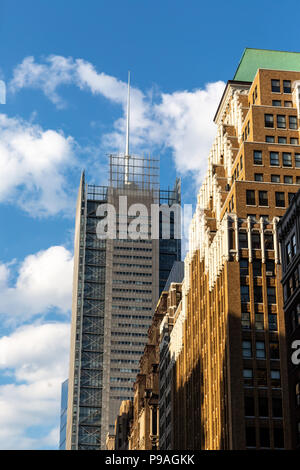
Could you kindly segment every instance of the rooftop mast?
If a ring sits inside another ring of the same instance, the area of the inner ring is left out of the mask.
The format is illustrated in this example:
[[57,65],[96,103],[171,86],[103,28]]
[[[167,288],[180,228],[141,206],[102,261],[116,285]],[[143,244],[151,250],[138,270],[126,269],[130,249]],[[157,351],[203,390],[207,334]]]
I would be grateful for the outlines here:
[[129,184],[129,160],[130,156],[129,151],[129,135],[130,115],[130,71],[128,71],[128,87],[127,108],[127,119],[126,136],[126,140],[125,161],[125,184]]

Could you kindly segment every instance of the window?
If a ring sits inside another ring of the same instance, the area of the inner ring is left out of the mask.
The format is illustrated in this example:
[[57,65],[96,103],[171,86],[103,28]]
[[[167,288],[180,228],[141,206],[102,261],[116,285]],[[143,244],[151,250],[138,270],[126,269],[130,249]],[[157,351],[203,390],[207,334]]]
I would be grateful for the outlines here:
[[279,448],[283,449],[284,447],[284,436],[283,429],[281,428],[275,428],[273,429],[274,437],[274,446],[275,448]]
[[273,417],[277,418],[281,418],[283,416],[282,411],[282,402],[281,398],[273,397],[272,400],[272,413]]
[[277,115],[277,127],[280,128],[286,128],[286,119],[285,115]]
[[244,384],[250,386],[254,385],[253,384],[253,370],[251,369],[244,369],[243,372]]
[[280,371],[278,370],[272,370],[270,371],[271,379],[271,385],[276,387],[280,387]]
[[280,80],[274,79],[272,79],[271,82],[271,90],[272,92],[276,92],[280,93]]
[[269,448],[270,446],[270,432],[268,427],[260,427],[260,431],[259,429],[260,435],[260,447]]
[[287,142],[287,141],[286,137],[278,137],[278,143],[281,144],[286,144]]
[[263,396],[259,396],[258,399],[259,413],[259,417],[267,417],[269,416],[268,399],[268,398]]
[[283,166],[288,167],[292,167],[292,158],[291,153],[283,152],[282,157],[283,155]]
[[299,168],[300,166],[300,155],[299,153],[295,153],[295,167]]
[[272,100],[272,106],[279,106],[280,108],[281,104],[281,101],[279,100]]
[[268,286],[267,289],[267,294],[268,304],[276,304],[276,292],[275,287]]
[[271,182],[278,183],[280,183],[280,175],[271,175]]
[[257,150],[254,150],[253,154],[253,158],[254,164],[259,165],[263,164],[262,163],[262,152]]
[[268,195],[267,191],[259,191],[259,205],[262,206],[268,206]]
[[255,199],[255,191],[253,190],[246,190],[246,204],[249,205],[254,205],[256,204]]
[[[269,233],[265,233],[264,235],[265,249],[268,250],[273,250],[274,248],[273,234]],[[268,271],[268,269],[265,270]]]
[[240,261],[240,276],[247,276],[248,274],[248,259],[246,258],[241,258]]
[[271,341],[269,345],[270,349],[270,359],[276,360],[279,359],[279,342],[277,341],[273,341],[272,343]]
[[263,313],[255,313],[255,329],[258,330],[264,330],[264,317]]
[[250,301],[249,292],[249,286],[245,285],[241,285],[240,287],[241,291],[241,301],[242,303],[246,303]]
[[[275,271],[275,264],[274,260],[266,260],[266,271],[267,273],[271,273],[272,277],[274,275]],[[273,240],[273,235],[272,238]],[[266,237],[266,234],[265,235]]]
[[296,184],[298,184],[299,186],[300,182],[300,176],[296,176]]
[[298,142],[298,138],[290,138],[290,144],[294,145],[298,145],[299,141]]
[[291,91],[291,81],[289,80],[283,80],[283,92],[286,93],[291,93],[292,89]]
[[261,240],[260,233],[256,232],[253,232],[252,235],[252,248],[255,249],[260,249],[261,247]]
[[271,114],[266,114],[264,115],[265,121],[265,127],[272,128],[274,127],[274,116]]
[[269,313],[268,317],[269,323],[269,330],[273,331],[277,331],[277,315],[273,313]]
[[279,153],[277,152],[272,152],[274,151],[270,152],[270,165],[273,166],[279,166]]
[[254,179],[255,181],[262,182],[263,180],[263,174],[259,173],[255,173],[254,175]]
[[284,193],[282,192],[275,192],[275,195],[276,207],[285,207],[285,200]]
[[289,118],[289,128],[292,129],[298,129],[297,116],[290,115]]
[[275,141],[275,137],[273,136],[266,136],[266,139],[265,139],[267,143],[274,143]]
[[254,277],[261,276],[262,271],[262,267],[261,260],[259,259],[254,259],[253,262],[253,266],[252,264],[253,270],[253,275]]
[[300,406],[300,383],[299,381],[296,385],[296,405],[299,406]]
[[240,248],[248,248],[248,237],[246,232],[239,232],[239,244]]
[[288,175],[284,176],[284,183],[287,184],[293,184],[293,177],[291,176],[286,176]]
[[245,358],[251,358],[252,356],[252,348],[251,341],[245,340],[242,342],[242,346],[243,356]]
[[258,367],[257,372],[257,385],[263,387],[267,386],[267,373],[266,369],[259,369]]
[[256,416],[255,415],[255,410],[254,401],[254,397],[252,396],[245,396],[244,400],[245,402],[245,416],[250,417]]
[[264,359],[266,358],[265,345],[264,341],[256,341],[256,358],[259,359]]
[[[241,321],[242,329],[250,329],[250,312],[245,311],[244,313],[242,310],[241,317]],[[243,308],[243,305],[242,306]]]
[[246,426],[246,446],[249,447],[256,447],[256,430],[254,426]]
[[291,107],[293,106],[292,101],[284,101],[284,107],[292,108]]

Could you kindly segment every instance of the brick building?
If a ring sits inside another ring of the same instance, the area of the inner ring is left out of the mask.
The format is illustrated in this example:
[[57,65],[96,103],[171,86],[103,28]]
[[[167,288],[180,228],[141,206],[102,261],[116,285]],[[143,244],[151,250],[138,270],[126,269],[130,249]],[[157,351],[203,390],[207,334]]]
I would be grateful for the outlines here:
[[214,119],[217,126],[217,134],[208,158],[208,170],[198,194],[197,205],[190,229],[189,250],[185,259],[185,274],[182,290],[182,307],[173,328],[171,342],[176,360],[175,372],[174,403],[175,416],[174,449],[247,449],[291,448],[292,444],[285,322],[283,311],[284,302],[281,281],[281,267],[276,227],[300,185],[299,106],[300,54],[246,49],[235,75],[227,84]]
[[292,443],[292,447],[300,449],[300,286],[299,282],[300,268],[300,194],[299,190],[285,214],[278,224],[278,235],[281,247],[282,273],[283,277],[282,279],[286,328],[288,373],[289,377],[290,405],[291,417]]

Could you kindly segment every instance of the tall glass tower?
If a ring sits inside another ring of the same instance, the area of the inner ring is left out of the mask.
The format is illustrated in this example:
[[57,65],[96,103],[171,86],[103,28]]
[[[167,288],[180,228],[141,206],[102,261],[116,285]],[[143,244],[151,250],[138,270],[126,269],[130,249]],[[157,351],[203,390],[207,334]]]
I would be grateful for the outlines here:
[[[173,190],[159,190],[159,163],[151,158],[129,157],[124,155],[110,155],[110,177],[108,186],[86,185],[84,173],[81,178],[76,213],[71,343],[66,449],[104,449],[107,432],[112,432],[121,401],[133,398],[132,386],[137,374],[139,361],[147,340],[147,333],[157,301],[174,262],[181,259],[181,241],[176,232],[176,224],[181,224],[177,217],[181,202],[180,180],[176,179]],[[108,207],[115,208],[116,231],[113,238],[99,238],[98,227],[105,223]],[[135,227],[138,216],[139,236],[129,236]],[[152,236],[156,218],[158,230],[157,237]],[[165,234],[168,216],[170,221],[169,234]],[[154,218],[151,212],[153,206],[159,209]]]

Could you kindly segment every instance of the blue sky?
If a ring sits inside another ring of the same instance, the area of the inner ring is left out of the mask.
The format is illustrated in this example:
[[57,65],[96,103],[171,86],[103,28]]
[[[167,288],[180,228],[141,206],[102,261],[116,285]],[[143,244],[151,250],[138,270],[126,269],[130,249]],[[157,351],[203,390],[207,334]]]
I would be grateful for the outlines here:
[[161,186],[172,185],[176,175],[183,177],[183,202],[193,204],[206,167],[206,160],[215,130],[212,120],[226,81],[232,78],[245,47],[265,48],[294,51],[300,50],[297,31],[290,19],[300,13],[297,3],[290,8],[282,7],[282,2],[253,1],[244,5],[237,1],[204,3],[199,1],[158,0],[80,0],[49,1],[37,0],[2,0],[0,7],[0,78],[7,84],[7,103],[0,106],[0,276],[0,449],[56,449],[58,444],[60,385],[68,374],[68,358],[73,244],[74,206],[81,170],[85,167],[88,181],[102,184],[106,182],[106,153],[124,151],[124,145],[127,70],[132,70],[132,100],[131,149],[134,154],[148,152],[161,158]]

